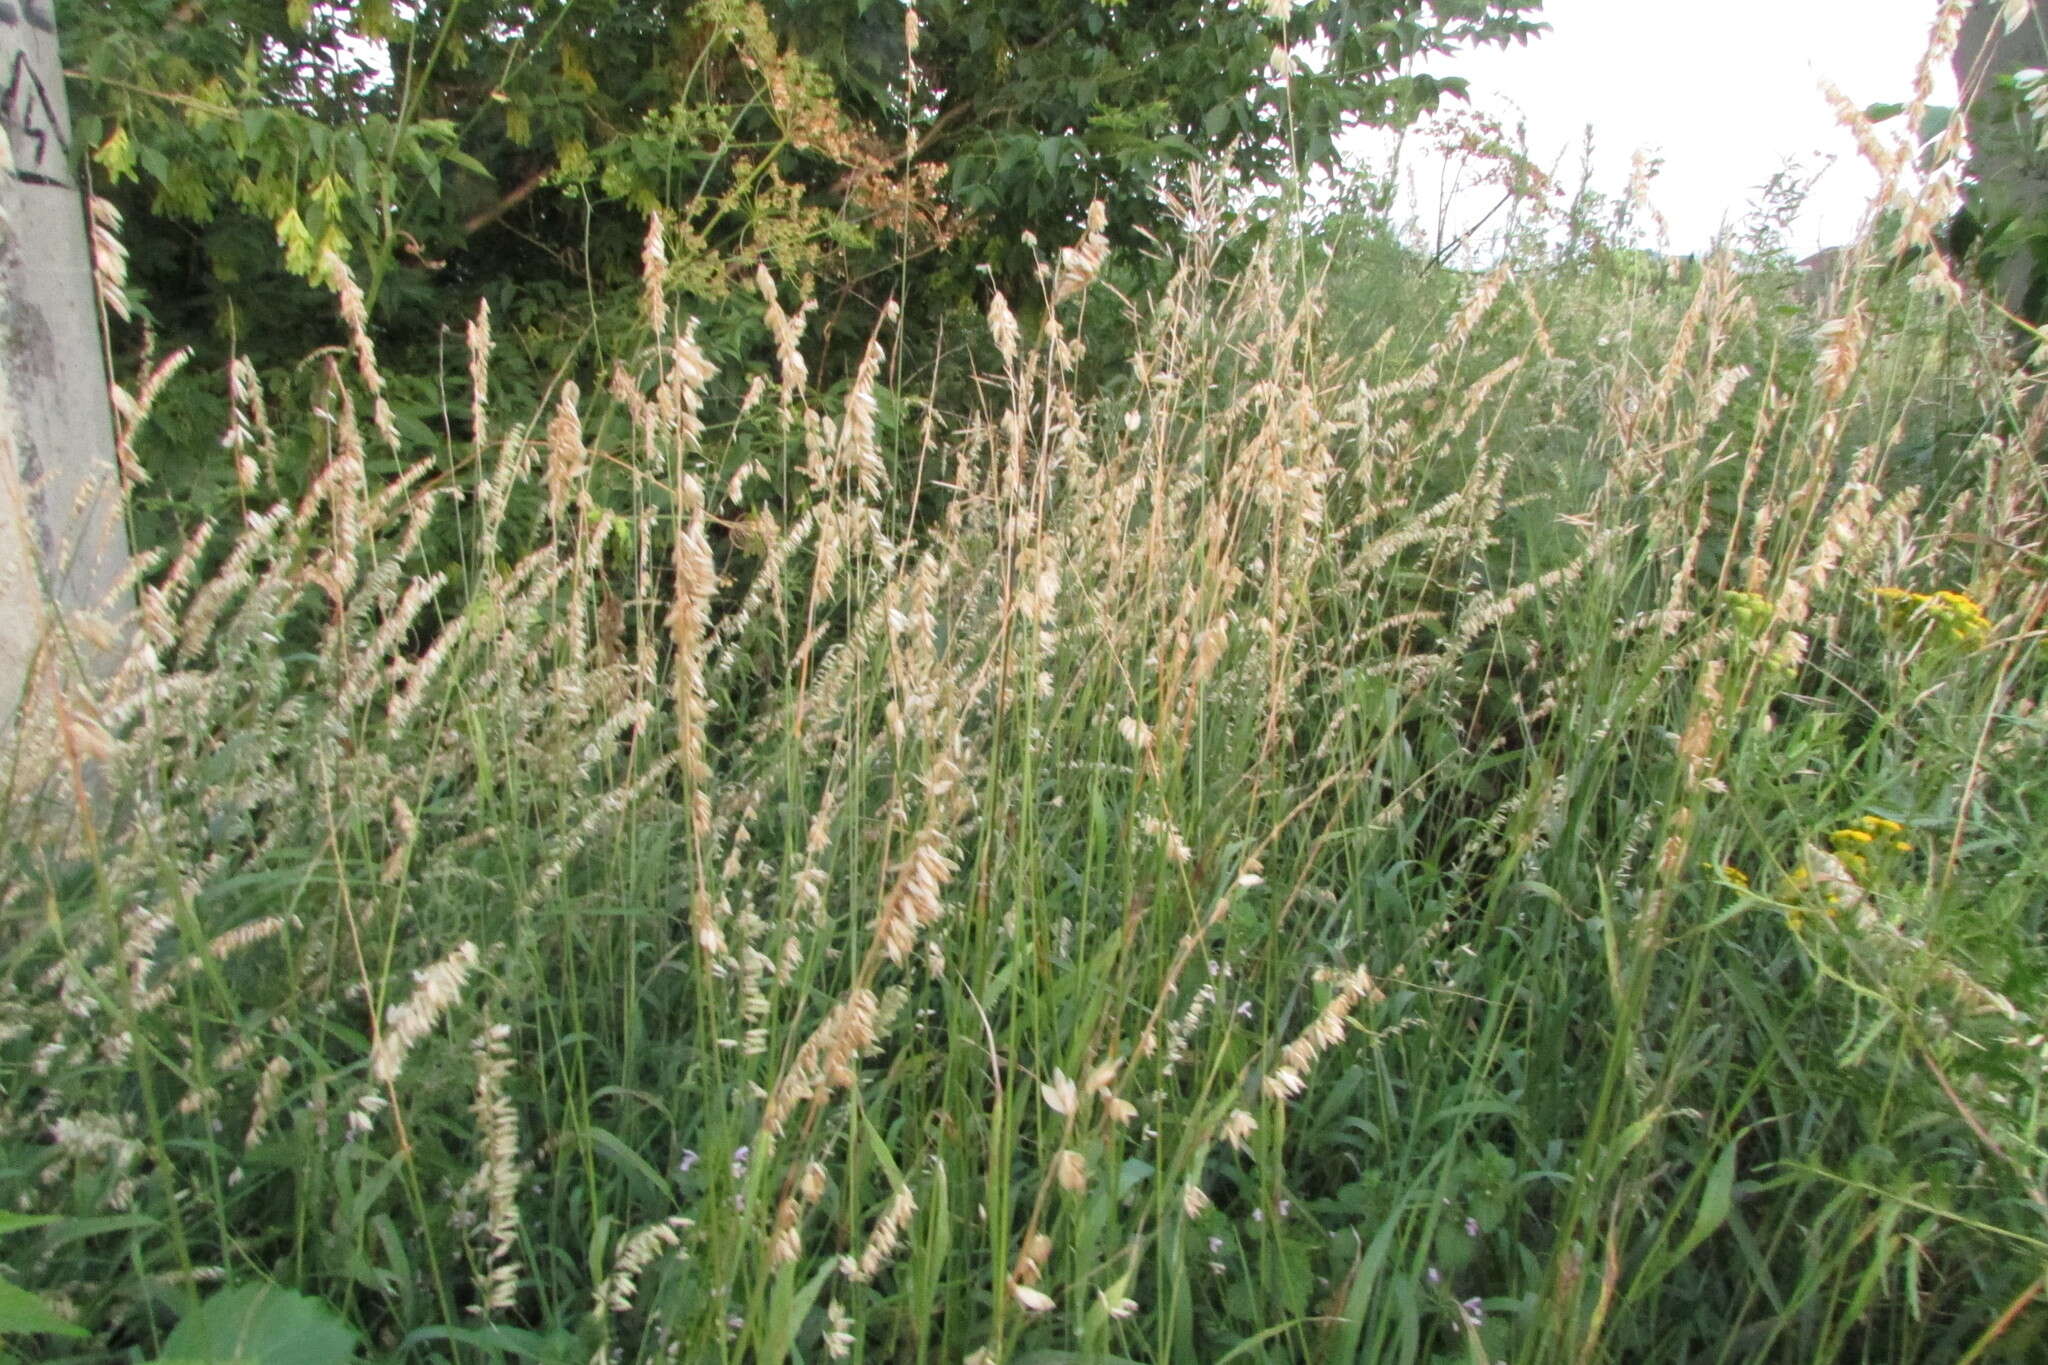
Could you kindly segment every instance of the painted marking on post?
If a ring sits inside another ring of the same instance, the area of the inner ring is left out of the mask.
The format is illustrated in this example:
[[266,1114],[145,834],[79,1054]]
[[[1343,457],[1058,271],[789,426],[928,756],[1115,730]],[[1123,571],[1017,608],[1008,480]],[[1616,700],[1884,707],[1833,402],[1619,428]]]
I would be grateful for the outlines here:
[[0,120],[7,128],[15,176],[28,182],[59,186],[68,185],[69,143],[51,97],[25,51],[15,52],[4,97],[0,102]]

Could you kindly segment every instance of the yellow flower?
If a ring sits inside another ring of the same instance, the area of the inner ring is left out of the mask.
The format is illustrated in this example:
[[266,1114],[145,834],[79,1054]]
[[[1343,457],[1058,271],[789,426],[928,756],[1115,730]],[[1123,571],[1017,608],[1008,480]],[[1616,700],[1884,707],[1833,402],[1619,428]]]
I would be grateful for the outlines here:
[[1879,872],[1891,866],[1891,855],[1913,852],[1912,842],[1900,837],[1906,828],[1898,822],[1882,816],[1867,814],[1830,833],[1830,841],[1841,862],[1860,881],[1869,881],[1872,871],[1872,859],[1876,858]]
[[1907,628],[1915,611],[1925,599],[1923,595],[1911,593],[1897,587],[1883,587],[1875,590],[1873,594],[1886,625],[1892,629],[1903,630]]
[[1967,595],[1944,589],[1931,595],[1921,609],[1945,626],[1957,643],[1975,646],[1987,641],[1991,632],[1991,623],[1981,607]]
[[1992,631],[1991,622],[1981,606],[1964,593],[1945,589],[1929,594],[1914,593],[1894,586],[1874,590],[1873,595],[1888,627],[1901,632],[1932,629],[1931,640],[1944,645],[1976,649],[1989,641]]

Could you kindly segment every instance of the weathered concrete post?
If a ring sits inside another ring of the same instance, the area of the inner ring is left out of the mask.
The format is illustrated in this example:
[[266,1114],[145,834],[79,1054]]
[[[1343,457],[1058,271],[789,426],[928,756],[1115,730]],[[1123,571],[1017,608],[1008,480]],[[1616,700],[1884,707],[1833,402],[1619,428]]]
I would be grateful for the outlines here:
[[100,604],[127,562],[122,503],[83,198],[71,168],[69,119],[51,0],[0,0],[0,258],[0,729],[17,713],[40,650],[61,643],[51,605],[85,609]]

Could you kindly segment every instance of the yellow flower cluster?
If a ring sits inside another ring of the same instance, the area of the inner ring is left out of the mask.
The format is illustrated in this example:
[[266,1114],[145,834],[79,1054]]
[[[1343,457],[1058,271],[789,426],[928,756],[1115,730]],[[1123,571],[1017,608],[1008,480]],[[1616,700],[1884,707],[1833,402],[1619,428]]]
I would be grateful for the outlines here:
[[[1832,921],[1839,919],[1843,910],[1863,903],[1871,893],[1880,890],[1899,858],[1914,851],[1903,824],[1885,817],[1864,814],[1828,834],[1829,853],[1809,846],[1782,882],[1776,896],[1784,910],[1788,926],[1796,933],[1803,929],[1809,914],[1817,913]],[[1708,866],[1727,883],[1745,891],[1752,885],[1747,875],[1734,865]]]
[[1990,640],[1992,625],[1982,607],[1966,594],[1949,590],[1928,594],[1916,593],[1894,587],[1874,589],[1874,596],[1888,627],[1901,632],[1930,631],[1932,640],[1945,645],[1969,649],[1981,647]]
[[1903,838],[1904,827],[1895,821],[1873,815],[1867,815],[1831,833],[1830,841],[1836,855],[1846,869],[1860,881],[1869,883],[1875,858],[1880,871],[1888,854],[1911,853],[1913,845]]
[[1803,929],[1809,905],[1816,908],[1830,921],[1839,918],[1842,899],[1839,891],[1827,886],[1820,888],[1821,894],[1816,898],[1815,880],[1809,867],[1802,864],[1788,875],[1782,897],[1789,907],[1786,911],[1787,925],[1796,933]]

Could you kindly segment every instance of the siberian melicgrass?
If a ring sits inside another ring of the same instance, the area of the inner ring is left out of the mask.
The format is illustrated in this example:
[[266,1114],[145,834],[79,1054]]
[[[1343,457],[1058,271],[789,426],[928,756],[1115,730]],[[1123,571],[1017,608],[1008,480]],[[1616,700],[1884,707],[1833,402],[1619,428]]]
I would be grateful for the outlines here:
[[[470,328],[476,507],[457,505],[439,452],[372,479],[355,394],[394,447],[374,352],[336,262],[355,376],[328,365],[320,472],[287,497],[266,454],[278,423],[246,365],[231,371],[231,457],[260,500],[210,572],[206,535],[143,566],[133,654],[101,684],[60,673],[20,716],[6,769],[0,1157],[17,1210],[60,1220],[6,1243],[10,1274],[92,1328],[98,1351],[154,1350],[193,1286],[275,1280],[334,1304],[392,1358],[1051,1360],[1676,1360],[1964,1358],[2033,1338],[2048,1250],[2041,1103],[2041,407],[1955,338],[1968,319],[1942,291],[1878,290],[1857,266],[1823,323],[1778,308],[1773,276],[1722,254],[1684,288],[1515,262],[1474,281],[1441,317],[1326,316],[1323,288],[1269,252],[1228,283],[1205,236],[1141,319],[1131,372],[1099,393],[1077,389],[1081,309],[1109,307],[1100,214],[1049,263],[1043,329],[989,301],[990,406],[926,425],[923,449],[883,450],[876,417],[887,326],[836,403],[810,385],[803,304],[758,280],[773,348],[739,412],[716,410],[713,366],[660,283],[663,224],[649,226],[645,349],[588,399],[569,383],[525,422],[489,403],[490,316]],[[465,527],[462,571],[421,560],[430,525]],[[629,509],[591,496],[596,463],[631,471]],[[508,523],[550,532],[512,558]]]

